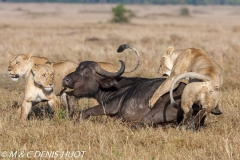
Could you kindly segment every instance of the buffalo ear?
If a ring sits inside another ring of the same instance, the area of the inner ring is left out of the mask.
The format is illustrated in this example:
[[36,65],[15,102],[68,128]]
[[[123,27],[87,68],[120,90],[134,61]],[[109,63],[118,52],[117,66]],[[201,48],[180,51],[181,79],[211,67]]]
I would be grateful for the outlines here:
[[117,81],[113,78],[108,78],[110,77],[102,79],[101,78],[100,82],[99,82],[101,87],[103,88],[107,88],[116,87],[117,83]]
[[171,55],[173,53],[174,49],[174,47],[173,46],[169,46],[165,51],[163,57],[167,55]]
[[53,67],[53,63],[51,61],[47,61],[46,64],[47,65],[51,67]]

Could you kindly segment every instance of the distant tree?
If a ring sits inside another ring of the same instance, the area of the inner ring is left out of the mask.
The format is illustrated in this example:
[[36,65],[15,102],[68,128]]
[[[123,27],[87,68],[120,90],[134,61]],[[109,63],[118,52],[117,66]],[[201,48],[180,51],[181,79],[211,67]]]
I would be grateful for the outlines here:
[[111,22],[118,23],[128,23],[130,21],[130,17],[131,19],[134,15],[134,14],[131,10],[127,10],[124,6],[123,4],[120,4],[116,6],[117,7],[112,8],[113,17],[111,21]]

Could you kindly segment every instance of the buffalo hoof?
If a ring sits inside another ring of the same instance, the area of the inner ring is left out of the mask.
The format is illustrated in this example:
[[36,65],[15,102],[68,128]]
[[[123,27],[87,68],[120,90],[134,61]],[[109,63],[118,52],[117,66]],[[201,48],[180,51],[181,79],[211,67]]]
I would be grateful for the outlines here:
[[217,107],[215,108],[211,111],[211,114],[217,115],[221,115],[222,113],[222,111]]
[[195,124],[195,121],[191,121],[186,127],[187,130],[198,130],[199,128],[199,126]]

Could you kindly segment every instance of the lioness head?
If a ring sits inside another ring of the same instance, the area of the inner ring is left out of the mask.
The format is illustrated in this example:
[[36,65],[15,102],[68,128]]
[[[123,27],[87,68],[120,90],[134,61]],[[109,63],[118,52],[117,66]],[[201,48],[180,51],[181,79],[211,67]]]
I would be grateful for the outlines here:
[[33,54],[29,53],[25,55],[23,54],[17,55],[9,54],[9,60],[8,73],[12,76],[12,80],[16,81],[18,80],[20,76],[24,76],[30,71],[31,67],[29,63],[32,56],[32,55]]
[[174,62],[173,61],[172,54],[174,50],[175,49],[171,46],[169,46],[165,51],[161,59],[160,64],[159,71],[158,71],[161,76],[167,76],[169,77],[171,73],[173,66]]
[[51,62],[47,62],[46,64],[34,64],[33,68],[32,69],[33,76],[34,78],[34,82],[38,85],[42,87],[43,87],[44,90],[49,92],[53,90],[53,88],[54,84],[53,86],[54,71],[53,66]]

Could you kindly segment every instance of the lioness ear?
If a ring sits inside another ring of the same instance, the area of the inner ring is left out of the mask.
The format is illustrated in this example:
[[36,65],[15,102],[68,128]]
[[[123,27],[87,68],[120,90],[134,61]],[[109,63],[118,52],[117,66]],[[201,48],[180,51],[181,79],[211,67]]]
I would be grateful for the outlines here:
[[174,47],[173,46],[169,46],[165,51],[164,55],[171,55],[173,53],[174,49]]
[[117,83],[117,81],[113,78],[105,78],[99,81],[101,87],[103,88],[107,88],[116,87]]
[[28,61],[28,63],[31,57],[32,57],[32,53],[29,53],[25,55],[23,59]]
[[8,56],[9,54],[9,59],[11,59],[15,56],[13,54],[9,53]]
[[33,72],[34,71],[38,70],[38,65],[36,64],[34,64],[32,68]]
[[51,67],[53,67],[53,63],[51,61],[47,61],[46,64],[47,65]]

